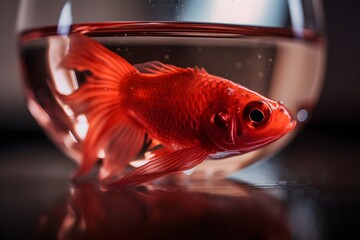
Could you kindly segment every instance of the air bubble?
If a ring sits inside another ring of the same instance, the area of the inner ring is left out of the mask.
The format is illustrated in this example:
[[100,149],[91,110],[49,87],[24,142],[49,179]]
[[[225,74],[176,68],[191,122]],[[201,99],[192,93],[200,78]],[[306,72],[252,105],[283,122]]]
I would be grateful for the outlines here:
[[164,54],[164,59],[167,60],[169,60],[170,57],[167,53],[165,56]]
[[236,68],[240,68],[238,69],[242,68],[242,64],[243,66],[242,62],[238,61],[240,62],[236,62],[235,64]]
[[235,91],[233,88],[228,87],[227,90],[227,95],[230,96],[234,95]]
[[262,72],[258,72],[258,76],[259,78],[263,78],[264,77],[264,73]]
[[257,58],[260,59],[262,58],[262,55],[261,54],[257,54]]

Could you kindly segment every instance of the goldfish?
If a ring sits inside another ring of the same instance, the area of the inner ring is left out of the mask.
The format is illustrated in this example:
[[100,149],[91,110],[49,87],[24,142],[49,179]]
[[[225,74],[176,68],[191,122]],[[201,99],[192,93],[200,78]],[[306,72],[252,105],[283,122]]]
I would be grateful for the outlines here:
[[[241,154],[260,148],[280,138],[292,130],[296,125],[289,112],[281,102],[269,99],[245,87],[224,78],[209,74],[204,68],[194,67],[183,68],[155,61],[132,65],[123,58],[96,41],[82,34],[70,34],[69,39],[69,51],[60,64],[63,68],[86,73],[86,81],[78,88],[68,95],[57,92],[57,97],[77,114],[85,114],[89,125],[86,136],[82,144],[82,160],[78,169],[74,175],[74,180],[87,174],[98,160],[98,154],[101,150],[105,153],[99,173],[99,180],[109,188],[124,188],[138,185],[168,174],[193,168],[212,155],[232,153]],[[149,136],[153,141],[161,144],[162,148],[148,149],[147,163],[124,176],[124,172],[129,163],[136,158],[146,142],[144,136]]]

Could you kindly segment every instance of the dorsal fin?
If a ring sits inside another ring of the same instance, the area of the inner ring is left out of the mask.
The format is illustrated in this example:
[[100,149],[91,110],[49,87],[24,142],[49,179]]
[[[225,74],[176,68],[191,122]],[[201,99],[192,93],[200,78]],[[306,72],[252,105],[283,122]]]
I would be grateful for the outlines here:
[[118,55],[112,52],[104,46],[98,42],[86,36],[81,34],[76,33],[69,36],[70,41],[69,52],[67,56],[63,60],[61,63],[61,67],[64,67],[68,69],[75,69],[79,71],[87,70],[91,71],[93,75],[102,79],[115,79],[119,82],[124,80],[130,75],[136,72],[136,69],[129,63],[124,59]]
[[134,66],[140,73],[154,75],[173,74],[186,73],[193,72],[199,69],[197,68],[181,68],[173,65],[167,64],[162,63],[158,61],[149,61],[151,62],[147,62],[139,64],[135,64]]

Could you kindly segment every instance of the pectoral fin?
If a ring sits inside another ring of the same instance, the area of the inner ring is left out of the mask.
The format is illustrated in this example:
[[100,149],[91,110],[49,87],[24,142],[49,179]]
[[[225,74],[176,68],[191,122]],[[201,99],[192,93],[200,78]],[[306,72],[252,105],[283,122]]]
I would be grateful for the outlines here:
[[119,180],[109,184],[106,186],[108,189],[121,188],[133,186],[146,182],[173,172],[184,171],[192,168],[201,163],[209,154],[209,152],[201,147],[190,147],[192,148],[182,149],[159,157],[138,168],[132,172],[125,176]]

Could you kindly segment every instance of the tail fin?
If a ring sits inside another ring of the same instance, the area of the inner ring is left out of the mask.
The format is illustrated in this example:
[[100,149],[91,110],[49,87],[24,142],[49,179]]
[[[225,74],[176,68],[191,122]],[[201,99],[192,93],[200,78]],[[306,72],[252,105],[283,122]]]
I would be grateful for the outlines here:
[[[132,75],[138,71],[135,68],[122,58],[109,50],[97,42],[87,37],[80,34],[70,35],[70,46],[68,54],[61,63],[61,67],[79,71],[90,71],[91,75],[86,77],[86,82],[79,87],[76,91],[69,95],[63,95],[57,92],[57,96],[77,114],[85,114],[89,125],[86,137],[83,143],[83,158],[80,166],[73,178],[79,177],[89,172],[97,160],[99,151],[106,148],[112,138],[112,133],[129,122],[126,112],[121,106],[121,96],[119,90],[120,83],[127,80]],[[135,145],[134,151],[130,155],[136,155],[136,151],[141,148],[143,139],[139,129],[131,125],[129,130],[122,130],[126,136],[130,132],[135,132],[138,137],[134,138],[135,143],[128,143]],[[121,159],[121,161],[128,161],[132,159]],[[117,153],[111,153],[111,155],[122,155]],[[135,156],[128,156],[125,158],[130,158]],[[105,172],[109,172],[108,168]],[[110,164],[103,164],[108,166]]]

